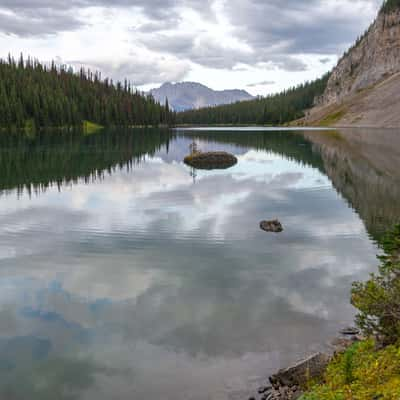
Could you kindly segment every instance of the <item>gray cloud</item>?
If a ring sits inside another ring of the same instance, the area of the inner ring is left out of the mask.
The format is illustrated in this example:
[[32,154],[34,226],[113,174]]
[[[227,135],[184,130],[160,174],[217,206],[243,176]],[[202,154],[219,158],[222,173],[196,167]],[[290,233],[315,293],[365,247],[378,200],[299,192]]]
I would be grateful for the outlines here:
[[[340,54],[370,22],[381,0],[358,0],[355,7],[353,2],[345,1],[338,4],[333,1],[312,0],[307,2],[273,0],[268,2],[257,0],[234,0],[226,3],[221,13],[228,18],[233,28],[233,36],[247,45],[253,51],[245,51],[240,48],[228,48],[209,35],[196,32],[181,34],[176,28],[176,21],[170,28],[163,20],[158,28],[156,22],[142,27],[141,43],[150,49],[186,58],[201,65],[213,68],[232,68],[239,63],[252,64],[264,63],[266,67],[277,68],[288,71],[303,71],[307,69],[307,65],[300,57],[305,54]],[[360,16],[360,9],[367,10]]]
[[275,81],[267,81],[269,80],[266,81],[256,82],[248,84],[247,86],[250,87],[255,87],[265,85],[272,85],[276,83]]
[[[166,63],[164,68],[161,61],[152,66],[150,62],[139,62],[139,66],[146,66],[148,72],[133,71],[139,61],[120,62],[115,68],[111,63],[106,68],[112,76],[120,78],[120,74],[126,72],[133,76],[138,84],[161,82],[162,77],[176,78],[180,79],[189,69],[190,62],[203,66],[216,69],[232,69],[240,65],[252,65],[267,69],[278,69],[288,71],[304,71],[309,68],[303,55],[321,55],[320,63],[326,63],[326,55],[339,55],[370,23],[382,0],[343,0],[339,2],[332,0],[311,0],[307,1],[289,0],[233,0],[215,8],[215,0],[116,0],[111,3],[107,0],[72,0],[68,2],[48,0],[2,0],[0,7],[0,32],[23,37],[54,35],[59,32],[77,30],[90,22],[81,13],[91,7],[122,9],[139,12],[143,17],[143,21],[130,28],[132,46],[139,45],[148,50],[159,55],[160,59],[164,56],[175,57],[174,67]],[[207,22],[217,23],[222,17],[226,20],[232,39],[241,45],[227,45],[220,38],[207,31]],[[198,23],[191,31],[183,27],[188,21],[188,8],[198,14]],[[174,74],[173,68],[178,69]]]
[[267,2],[260,0],[233,0],[227,4],[226,12],[232,23],[236,27],[238,35],[243,38],[253,47],[267,52],[278,48],[290,54],[313,53],[321,54],[336,53],[355,38],[360,32],[360,25],[367,25],[370,21],[370,15],[363,19],[360,15],[360,8],[353,6],[358,5],[370,8],[373,14],[380,0],[360,0],[356,2],[342,2],[338,5],[333,1],[312,0],[308,1],[286,0],[272,0]]
[[330,58],[326,57],[325,58],[321,58],[319,61],[321,62],[319,63],[325,64],[329,62],[330,62]]
[[118,80],[129,79],[134,85],[138,86],[153,82],[178,81],[183,79],[190,69],[190,65],[186,62],[174,63],[169,62],[161,57],[155,60],[149,60],[137,57],[132,54],[132,58],[118,62],[78,60],[64,62],[68,65],[72,65],[76,68],[83,66],[91,68],[93,70],[99,70],[103,72],[105,76],[110,76]]
[[[179,9],[184,7],[193,9],[199,13],[210,17],[211,13],[211,0],[206,1],[186,0],[153,0],[149,1],[143,0],[115,0],[111,3],[107,0],[72,0],[67,2],[46,0],[3,0],[0,5],[0,14],[3,10],[9,18],[6,25],[0,24],[0,32],[22,36],[37,36],[48,35],[67,30],[75,30],[85,23],[76,17],[76,13],[83,9],[92,7],[140,9],[145,16],[151,19],[156,26],[157,24],[161,27],[166,20],[168,25],[179,18]],[[20,22],[24,18],[25,25],[24,29],[21,28]],[[13,29],[13,21],[17,25]]]
[[56,34],[63,31],[70,31],[78,29],[83,25],[83,22],[68,10],[41,8],[34,10],[30,8],[9,10],[2,5],[0,8],[0,31],[8,35],[12,34],[21,37],[43,36]]

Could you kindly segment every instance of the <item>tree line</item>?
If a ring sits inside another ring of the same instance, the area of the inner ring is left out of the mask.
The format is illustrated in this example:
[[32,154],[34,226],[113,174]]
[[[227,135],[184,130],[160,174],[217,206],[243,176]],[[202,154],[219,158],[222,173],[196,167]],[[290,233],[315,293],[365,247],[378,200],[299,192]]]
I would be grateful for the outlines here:
[[53,62],[49,65],[43,64],[36,60],[29,57],[25,60],[22,54],[17,62],[11,55],[5,60],[0,58],[0,127],[6,128],[49,127],[67,127],[80,126],[86,120],[105,126],[145,126],[170,125],[174,123],[174,113],[169,110],[168,103],[164,106],[160,104],[151,96],[147,96],[137,91],[127,79],[123,83],[101,78],[101,73],[81,68],[77,74],[71,67],[57,65]]
[[277,125],[286,123],[295,120],[304,116],[304,111],[314,105],[315,98],[322,95],[326,87],[330,74],[325,74],[323,77],[314,81],[305,83],[273,95],[265,97],[259,97],[254,100],[237,102],[233,104],[204,108],[182,112],[176,115],[177,124],[246,124]]
[[383,3],[381,10],[382,11],[385,13],[389,13],[394,11],[400,8],[400,0],[385,0]]

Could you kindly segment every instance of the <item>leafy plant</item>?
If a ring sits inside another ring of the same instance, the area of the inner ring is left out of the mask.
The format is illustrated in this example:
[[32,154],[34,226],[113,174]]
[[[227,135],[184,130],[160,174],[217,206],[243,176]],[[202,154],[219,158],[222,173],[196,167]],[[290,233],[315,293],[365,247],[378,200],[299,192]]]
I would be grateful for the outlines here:
[[382,247],[385,254],[379,257],[381,264],[379,268],[379,274],[372,274],[369,280],[365,283],[357,282],[353,284],[351,300],[352,304],[360,311],[355,321],[366,335],[375,335],[383,345],[395,344],[400,339],[400,224],[382,240]]

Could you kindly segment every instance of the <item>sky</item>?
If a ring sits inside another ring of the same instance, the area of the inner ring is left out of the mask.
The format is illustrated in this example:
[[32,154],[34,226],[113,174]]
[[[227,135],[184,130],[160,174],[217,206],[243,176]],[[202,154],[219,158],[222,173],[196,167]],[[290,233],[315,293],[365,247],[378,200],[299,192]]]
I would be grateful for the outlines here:
[[111,0],[0,0],[0,57],[5,57],[10,53],[17,56],[22,52],[45,62],[54,61],[78,68],[82,66],[101,71],[102,75],[117,80],[129,79],[138,89],[145,90],[159,86],[165,82],[192,81],[202,83],[216,90],[237,88],[246,90],[254,95],[266,95],[318,77],[332,68],[340,56],[369,25],[373,21],[382,0]]

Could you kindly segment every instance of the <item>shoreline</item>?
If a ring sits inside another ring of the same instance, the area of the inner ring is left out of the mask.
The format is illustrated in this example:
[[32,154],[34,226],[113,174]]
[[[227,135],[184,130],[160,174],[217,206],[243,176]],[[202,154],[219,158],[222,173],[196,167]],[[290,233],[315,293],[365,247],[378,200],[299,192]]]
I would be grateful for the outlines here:
[[224,128],[267,128],[270,130],[278,129],[281,130],[287,129],[300,130],[327,130],[350,129],[374,129],[391,130],[395,130],[400,129],[400,124],[399,126],[381,125],[383,126],[367,125],[350,124],[340,125],[311,125],[292,124],[284,125],[268,125],[246,124],[213,124],[209,125],[205,124],[184,124],[180,125],[176,125],[171,128],[176,130],[187,129],[193,129],[197,128],[201,129]]
[[352,345],[365,339],[364,337],[360,336],[360,331],[352,327],[341,330],[335,338],[330,343],[331,347],[331,351],[320,352],[311,354],[304,358],[294,362],[287,367],[279,370],[267,378],[267,381],[257,389],[255,394],[250,396],[242,400],[298,400],[306,393],[309,382],[322,377],[326,370],[329,364],[336,355],[344,352]]

